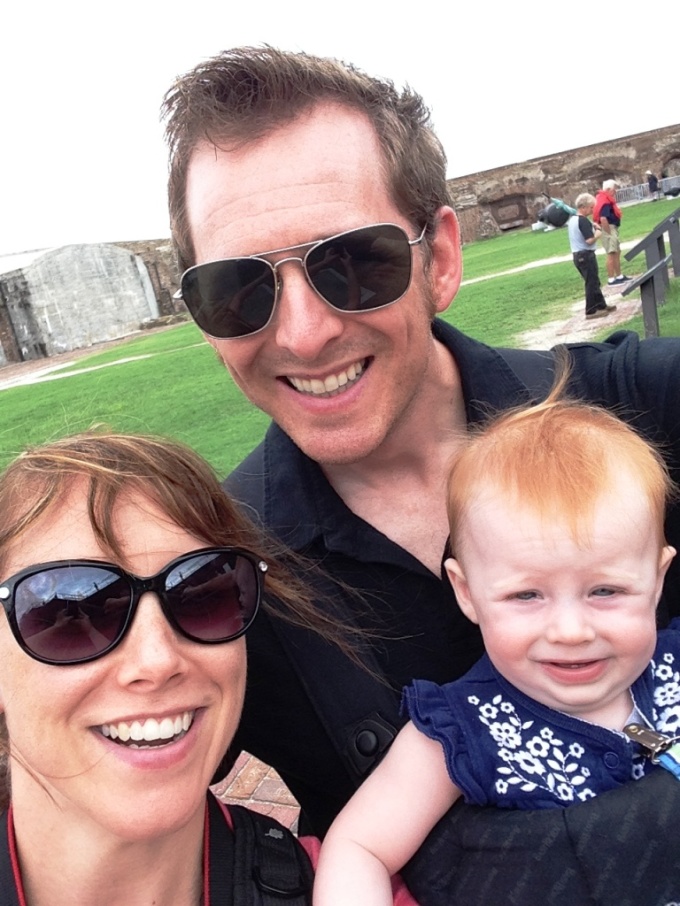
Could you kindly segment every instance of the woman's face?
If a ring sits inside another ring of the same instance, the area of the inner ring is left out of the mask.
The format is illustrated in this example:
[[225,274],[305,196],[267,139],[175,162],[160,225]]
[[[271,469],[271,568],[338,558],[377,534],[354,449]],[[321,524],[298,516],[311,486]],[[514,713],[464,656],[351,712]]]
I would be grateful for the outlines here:
[[[146,593],[141,599],[132,625],[120,646],[97,661],[75,666],[51,666],[32,659],[18,647],[4,615],[0,615],[0,709],[5,712],[12,749],[12,799],[18,821],[23,808],[57,809],[61,820],[74,820],[84,829],[89,821],[124,839],[144,839],[183,826],[202,815],[205,793],[212,776],[237,727],[243,702],[246,673],[245,639],[205,646],[178,636],[165,619],[155,593]],[[10,551],[1,578],[5,579],[29,565],[70,558],[108,560],[95,538],[86,511],[85,484],[76,484],[64,502],[37,521]],[[134,492],[120,498],[114,515],[117,535],[122,541],[128,570],[140,576],[154,575],[175,557],[206,545],[171,522],[153,502]],[[120,738],[135,720],[153,737],[156,722],[182,730],[160,746],[138,747],[124,744]]]

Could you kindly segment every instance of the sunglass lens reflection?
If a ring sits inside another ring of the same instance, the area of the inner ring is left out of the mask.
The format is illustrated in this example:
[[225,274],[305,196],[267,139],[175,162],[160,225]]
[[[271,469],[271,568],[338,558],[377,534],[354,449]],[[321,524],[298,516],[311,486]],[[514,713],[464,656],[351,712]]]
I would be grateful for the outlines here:
[[207,555],[179,564],[166,578],[166,600],[171,619],[184,634],[198,641],[209,642],[219,641],[237,636],[245,630],[254,616],[258,598],[257,580],[253,564],[243,556],[224,553]]
[[368,311],[393,303],[405,293],[409,285],[411,273],[411,253],[407,238],[399,226],[383,225],[354,231],[324,242],[309,253],[306,260],[309,277],[317,292],[334,307],[343,311]]
[[[57,664],[84,661],[101,656],[120,641],[130,618],[133,590],[129,579],[108,568],[88,565],[72,565],[41,570],[21,580],[14,589],[14,615],[20,635],[27,649],[38,657]],[[255,616],[259,598],[257,573],[254,565],[248,558],[230,551],[200,553],[183,559],[164,576],[164,586],[160,591],[164,614],[177,631],[189,639],[206,643],[227,641],[243,633]]]
[[271,316],[275,299],[275,278],[272,268],[262,260],[244,258],[209,263],[187,273],[184,278],[182,290],[187,306],[199,326],[207,333],[216,337],[233,338],[247,335],[263,328]]
[[[368,311],[391,304],[403,296],[408,288],[411,276],[411,251],[407,235],[396,225],[384,224],[354,230],[323,242],[311,249],[304,260],[309,281],[321,297],[338,310],[350,312]],[[242,258],[206,263],[188,271],[183,277],[182,295],[195,321],[209,335],[219,338],[238,338],[261,330],[270,320],[276,300],[276,277],[273,269],[264,259]]]
[[20,633],[28,649],[40,657],[50,660],[67,662],[93,657],[109,648],[119,636],[125,624],[131,599],[131,590],[126,580],[104,568],[75,566],[54,568],[37,573],[22,581],[15,591],[15,614]]

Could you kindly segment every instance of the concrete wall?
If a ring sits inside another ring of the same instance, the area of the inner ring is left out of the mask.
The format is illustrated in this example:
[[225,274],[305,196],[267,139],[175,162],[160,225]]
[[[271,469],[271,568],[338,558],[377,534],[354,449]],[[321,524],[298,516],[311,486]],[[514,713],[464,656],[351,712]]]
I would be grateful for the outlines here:
[[97,342],[123,337],[137,330],[145,320],[158,318],[159,310],[149,273],[141,258],[124,249],[108,245],[73,245],[46,252],[24,268],[0,275],[0,342],[5,362],[38,358],[89,346]]
[[141,240],[112,243],[118,247],[130,251],[144,262],[150,278],[158,305],[160,316],[166,316],[186,312],[186,307],[182,301],[173,300],[172,296],[179,286],[179,276],[174,249],[170,238],[156,240]]
[[528,225],[536,220],[537,213],[547,203],[542,193],[561,198],[572,203],[577,195],[586,191],[596,194],[604,179],[615,178],[622,186],[646,183],[645,170],[650,169],[659,176],[680,175],[680,124],[661,129],[583,147],[449,180],[448,185],[453,205],[458,214],[464,243],[495,235],[506,230]]

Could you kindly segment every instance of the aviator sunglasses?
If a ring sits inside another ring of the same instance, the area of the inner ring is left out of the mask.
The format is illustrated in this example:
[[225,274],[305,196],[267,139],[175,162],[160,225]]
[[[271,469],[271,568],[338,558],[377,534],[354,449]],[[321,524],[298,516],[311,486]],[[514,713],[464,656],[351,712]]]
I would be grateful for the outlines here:
[[[309,284],[322,299],[338,311],[348,313],[369,312],[392,304],[400,299],[409,288],[412,268],[412,248],[423,241],[426,228],[412,241],[399,225],[383,223],[352,230],[318,241],[274,250],[255,256],[223,259],[193,266],[182,275],[180,288],[173,298],[183,299],[193,318],[204,333],[214,338],[227,339],[249,336],[262,330],[271,322],[283,281],[277,271],[284,262],[300,261]],[[273,263],[263,257],[307,247],[304,257],[290,256]]]
[[238,638],[251,626],[259,607],[267,565],[252,553],[232,547],[212,547],[193,551],[174,559],[154,576],[143,578],[133,575],[116,565],[94,560],[63,560],[32,566],[19,572],[0,585],[0,596],[12,631],[20,647],[34,659],[50,665],[74,665],[95,660],[107,654],[120,644],[132,624],[141,596],[148,591],[158,595],[163,613],[174,630],[188,640],[203,644],[225,643]]

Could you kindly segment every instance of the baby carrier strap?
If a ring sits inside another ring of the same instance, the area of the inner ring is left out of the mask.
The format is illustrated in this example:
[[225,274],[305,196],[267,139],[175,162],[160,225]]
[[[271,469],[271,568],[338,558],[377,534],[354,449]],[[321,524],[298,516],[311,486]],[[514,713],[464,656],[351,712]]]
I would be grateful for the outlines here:
[[[366,670],[353,663],[337,648],[315,634],[304,631],[282,620],[271,618],[270,623],[330,740],[356,787],[382,758],[403,722],[399,715],[399,696],[387,686],[373,678],[381,673],[369,644],[363,647],[361,654]],[[249,518],[256,519],[265,511],[265,445],[263,441],[223,483],[226,490],[238,500]],[[339,608],[341,602],[331,576],[317,576],[314,581],[320,598],[334,601]],[[352,623],[352,613],[335,614],[345,622]]]
[[660,768],[641,780],[633,781],[589,800],[563,808],[523,811],[458,804],[435,826],[426,843],[401,873],[420,906],[448,906],[452,903],[501,903],[515,906],[675,906],[680,900],[680,844],[677,831],[677,817],[680,812],[680,783],[668,772]]
[[311,906],[311,895],[313,880],[313,870],[306,852],[291,832],[274,819],[241,807],[230,805],[229,810],[233,825],[234,834],[225,834],[225,816],[217,800],[211,794],[208,801],[210,836],[210,901],[213,906],[280,906]]
[[9,834],[9,812],[0,813],[0,905],[5,906],[20,906],[18,894],[16,887],[10,851]]

